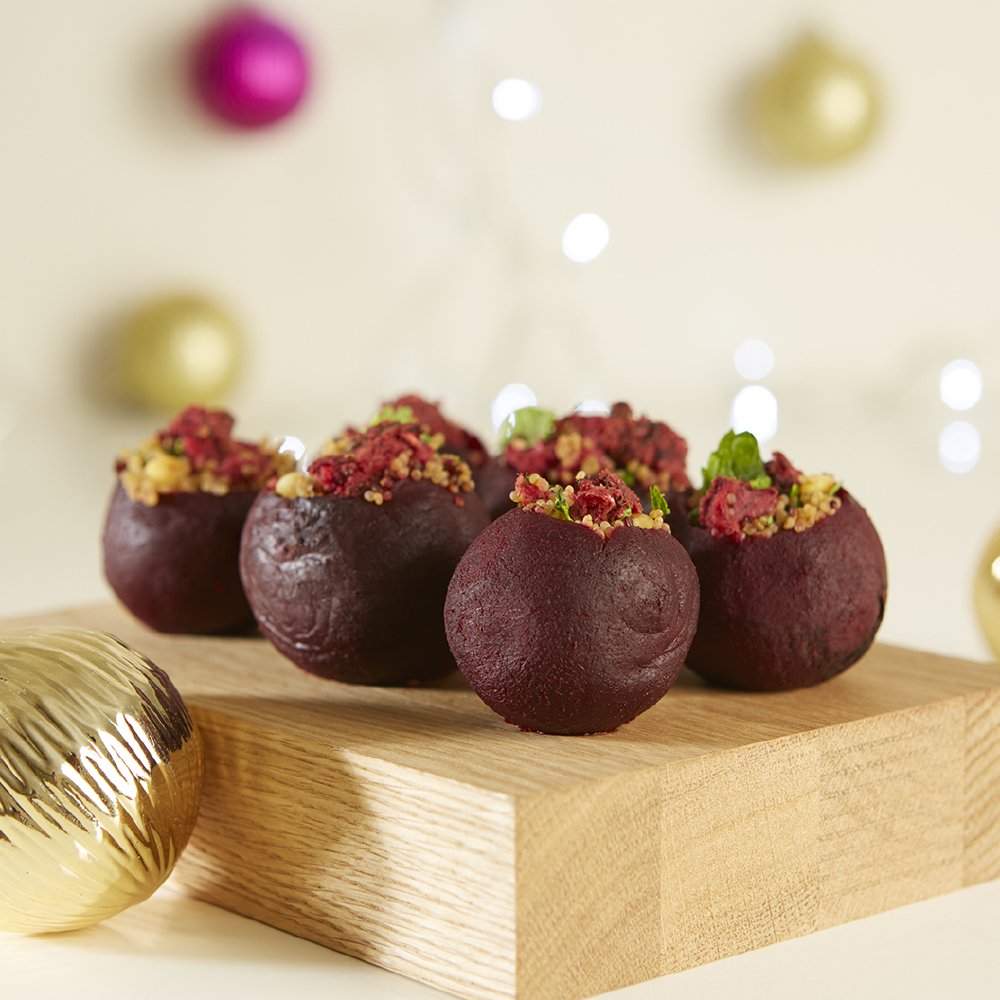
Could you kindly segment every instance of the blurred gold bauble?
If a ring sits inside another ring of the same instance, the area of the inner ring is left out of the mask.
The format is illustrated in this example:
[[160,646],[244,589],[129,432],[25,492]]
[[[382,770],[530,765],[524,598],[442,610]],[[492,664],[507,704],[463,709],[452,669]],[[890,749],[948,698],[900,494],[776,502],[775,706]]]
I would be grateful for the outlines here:
[[192,403],[216,403],[235,380],[243,361],[243,336],[233,319],[212,302],[198,296],[173,296],[152,302],[131,316],[121,331],[117,347],[116,370],[119,391],[128,400],[156,410],[174,412]]
[[754,97],[754,112],[761,141],[769,151],[785,159],[806,164],[823,164],[836,161],[857,151],[868,141],[880,117],[879,94],[872,76],[863,65],[835,51],[816,38],[806,37],[795,46],[768,71],[758,83]]
[[997,529],[984,550],[977,569],[974,584],[974,603],[979,622],[995,656],[1000,660],[1000,529]]
[[203,772],[203,746],[181,698],[162,670],[108,634],[81,629],[21,629],[0,634],[0,930],[28,933],[68,930],[98,922],[148,897],[166,878],[193,829],[198,810]]

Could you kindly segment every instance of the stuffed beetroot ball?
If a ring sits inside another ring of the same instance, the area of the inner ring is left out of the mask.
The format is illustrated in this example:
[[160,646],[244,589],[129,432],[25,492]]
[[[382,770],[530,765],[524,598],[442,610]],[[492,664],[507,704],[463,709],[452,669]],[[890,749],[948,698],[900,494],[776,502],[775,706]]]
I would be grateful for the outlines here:
[[704,472],[705,491],[691,496],[689,517],[671,517],[676,538],[686,547],[698,572],[702,596],[698,629],[687,659],[688,666],[713,683],[746,690],[778,690],[810,686],[829,679],[857,662],[869,648],[883,619],[887,589],[886,563],[880,539],[864,508],[829,475],[803,475],[779,451],[764,465],[752,435],[728,433]]
[[443,441],[417,424],[388,421],[329,442],[306,474],[292,473],[277,481],[275,490],[262,493],[249,514],[243,534],[240,562],[243,582],[260,629],[282,654],[306,671],[337,681],[365,684],[396,684],[435,678],[456,668],[443,630],[442,609],[451,575],[470,543],[490,521],[476,494],[468,463],[438,450]]
[[603,471],[565,487],[551,486],[541,475],[519,476],[514,490],[520,506],[497,519],[472,544],[454,573],[445,607],[445,625],[456,662],[472,688],[495,711],[522,729],[555,734],[586,734],[612,731],[654,705],[674,684],[694,634],[699,604],[697,576],[688,556],[663,521],[663,503],[646,515],[636,495],[615,475]]
[[118,480],[109,507],[103,539],[104,572],[115,594],[136,617],[155,630],[167,633],[212,634],[243,630],[253,625],[253,617],[239,577],[239,549],[243,522],[259,490],[293,467],[293,458],[276,452],[274,445],[237,441],[232,436],[233,418],[224,411],[192,406],[136,449],[124,451],[117,462]]

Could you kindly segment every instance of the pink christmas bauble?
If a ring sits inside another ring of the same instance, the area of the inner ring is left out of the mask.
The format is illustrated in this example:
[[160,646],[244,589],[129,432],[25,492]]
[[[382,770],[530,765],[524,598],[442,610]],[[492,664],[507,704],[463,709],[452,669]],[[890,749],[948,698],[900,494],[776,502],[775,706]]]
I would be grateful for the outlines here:
[[227,13],[209,27],[196,46],[194,52],[194,77],[197,90],[208,109],[218,117],[231,124],[246,128],[257,128],[269,125],[291,113],[301,101],[307,91],[310,73],[307,55],[303,45],[288,29],[250,8],[237,8]]

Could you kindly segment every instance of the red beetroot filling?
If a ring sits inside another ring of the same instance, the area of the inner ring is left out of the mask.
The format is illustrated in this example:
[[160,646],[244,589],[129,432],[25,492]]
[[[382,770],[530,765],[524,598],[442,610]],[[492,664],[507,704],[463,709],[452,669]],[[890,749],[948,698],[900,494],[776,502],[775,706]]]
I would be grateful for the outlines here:
[[606,520],[612,523],[618,519],[642,513],[642,506],[637,495],[617,476],[610,472],[602,471],[593,477],[580,479],[574,485],[574,503],[570,513],[576,519],[581,519],[589,514],[596,524]]
[[571,422],[586,437],[590,437],[609,454],[619,468],[626,468],[634,460],[646,466],[655,473],[669,472],[672,488],[685,489],[690,486],[685,470],[687,451],[686,441],[672,430],[667,424],[644,417],[635,418],[628,403],[614,403],[609,416],[570,416],[559,423]]
[[[513,442],[506,448],[505,457],[508,464],[519,472],[556,478],[561,471],[575,472],[588,466],[598,469],[627,470],[636,463],[646,467],[658,478],[665,473],[669,476],[670,488],[687,489],[691,485],[685,471],[687,443],[666,424],[645,417],[635,418],[628,403],[615,403],[609,416],[584,416],[573,414],[558,421],[551,436],[526,449]],[[561,452],[561,439],[575,432],[581,436],[579,453],[568,455]]]
[[[262,452],[259,444],[237,440],[232,437],[233,417],[225,410],[211,410],[201,406],[191,405],[175,417],[166,428],[155,435],[166,454],[187,456],[193,473],[209,472],[214,476],[227,482],[232,490],[259,490],[265,479],[273,473],[274,457]],[[120,473],[126,469],[126,462],[118,459],[115,470]]]
[[321,492],[339,497],[360,497],[371,491],[379,492],[384,500],[391,499],[390,487],[409,478],[426,478],[422,475],[426,469],[430,478],[454,492],[460,488],[462,468],[469,469],[457,456],[439,454],[422,433],[419,423],[383,422],[367,430],[349,436],[340,454],[322,456],[314,461],[307,471],[318,483]]
[[438,404],[430,402],[417,395],[406,395],[384,405],[397,410],[407,406],[412,413],[415,421],[426,427],[432,435],[443,434],[445,447],[449,451],[457,449],[468,456],[471,465],[477,467],[483,463],[487,456],[486,450],[480,439],[443,415]]
[[536,504],[550,500],[564,501],[571,497],[564,510],[572,521],[582,521],[588,514],[596,525],[604,521],[612,523],[623,518],[642,514],[642,506],[638,497],[618,476],[603,470],[594,476],[577,479],[566,491],[557,486],[549,487],[545,480],[534,476],[519,475],[514,490],[518,502],[522,508],[528,508],[538,513],[551,513]]
[[702,526],[706,528],[713,537],[730,537],[739,542],[744,538],[743,521],[774,514],[777,508],[778,489],[772,487],[757,490],[744,481],[721,476],[717,476],[699,502],[699,519]]
[[567,471],[573,475],[587,464],[588,458],[596,461],[597,468],[612,471],[615,467],[614,460],[590,437],[582,436],[579,452],[570,457],[559,454],[559,435],[573,430],[567,427],[556,431],[556,435],[537,442],[528,448],[519,447],[516,443],[509,445],[504,456],[508,464],[517,471],[529,475],[536,473],[540,475],[556,478],[560,471]]
[[765,463],[765,470],[780,493],[788,493],[794,485],[798,484],[802,474],[783,453],[775,451],[771,460]]

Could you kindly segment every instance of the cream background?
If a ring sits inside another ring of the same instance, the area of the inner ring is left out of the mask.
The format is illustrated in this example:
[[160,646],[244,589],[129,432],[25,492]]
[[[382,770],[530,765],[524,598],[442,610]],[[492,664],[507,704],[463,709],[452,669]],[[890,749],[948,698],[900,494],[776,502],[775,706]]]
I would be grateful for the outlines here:
[[[104,598],[98,543],[114,453],[163,423],[159,417],[121,413],[97,401],[83,374],[96,340],[123,311],[151,296],[187,288],[207,292],[243,318],[251,365],[230,402],[243,435],[296,434],[313,447],[347,421],[364,419],[382,398],[413,388],[443,400],[451,414],[486,434],[493,395],[508,381],[527,382],[543,403],[563,411],[585,396],[628,400],[689,438],[693,472],[728,425],[728,402],[743,383],[731,359],[741,340],[759,336],[774,348],[778,363],[764,382],[780,400],[777,446],[808,470],[835,472],[869,509],[887,547],[891,591],[882,640],[973,657],[988,656],[971,608],[970,584],[978,554],[1000,515],[997,421],[1000,118],[994,111],[1000,71],[994,52],[1000,14],[986,2],[913,5],[898,0],[643,2],[354,2],[290,0],[269,4],[308,40],[316,70],[312,96],[299,115],[266,133],[229,133],[205,119],[185,92],[177,65],[189,37],[219,5],[198,0],[37,0],[0,5],[0,559],[0,613],[9,614]],[[798,171],[776,166],[758,156],[741,126],[741,97],[749,78],[808,27],[867,61],[885,86],[885,127],[861,157],[833,169]],[[948,474],[937,460],[937,435],[952,419],[970,419],[983,435],[983,460],[967,475]],[[952,414],[936,395],[942,365],[969,356],[984,371],[984,398],[969,414]],[[584,210],[599,213],[611,227],[611,244],[595,262],[575,265],[559,249],[563,227]],[[507,75],[531,78],[545,95],[541,115],[523,124],[502,121],[489,105],[492,86]]]

